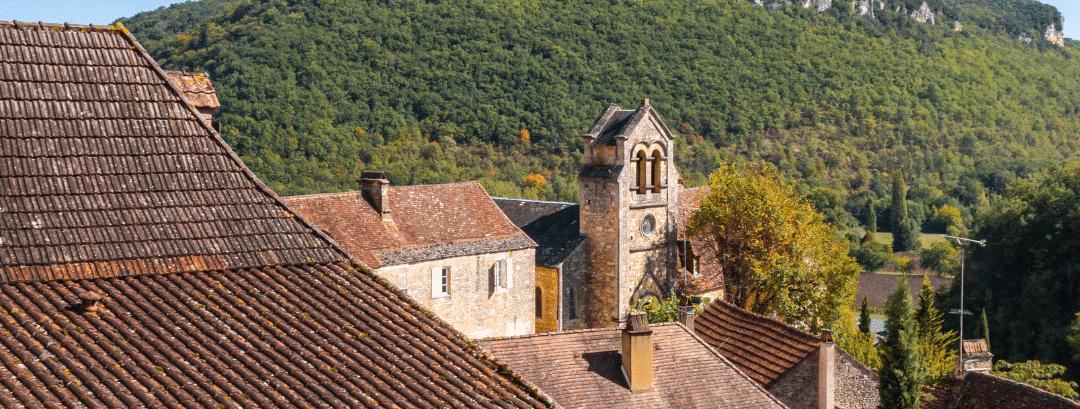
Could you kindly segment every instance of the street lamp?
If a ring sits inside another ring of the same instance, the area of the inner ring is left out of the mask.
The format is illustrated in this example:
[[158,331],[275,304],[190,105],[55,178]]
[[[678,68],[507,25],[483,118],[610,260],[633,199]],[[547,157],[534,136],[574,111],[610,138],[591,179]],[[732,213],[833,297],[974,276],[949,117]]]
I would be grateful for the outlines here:
[[955,314],[959,315],[960,319],[959,333],[958,364],[957,372],[962,376],[964,371],[963,364],[963,319],[964,315],[973,315],[972,313],[964,309],[964,267],[966,255],[966,251],[965,242],[976,243],[985,248],[985,240],[976,240],[946,235],[944,237],[956,240],[961,249],[961,279],[960,310],[952,309],[949,314]]

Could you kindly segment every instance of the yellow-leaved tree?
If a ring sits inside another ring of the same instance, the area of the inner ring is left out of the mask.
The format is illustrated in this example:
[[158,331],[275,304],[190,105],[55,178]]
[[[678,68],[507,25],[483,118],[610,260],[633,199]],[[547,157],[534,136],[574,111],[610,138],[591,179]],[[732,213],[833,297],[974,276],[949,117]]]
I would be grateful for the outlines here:
[[848,245],[836,237],[834,229],[822,221],[822,216],[800,197],[794,185],[782,179],[771,165],[725,165],[715,172],[702,192],[700,208],[688,221],[690,235],[705,235],[715,247],[719,269],[712,274],[722,274],[726,300],[755,313],[766,314],[776,313],[782,320],[816,333],[823,329],[837,327],[844,316],[850,316],[850,307],[857,289],[858,265],[848,254]]

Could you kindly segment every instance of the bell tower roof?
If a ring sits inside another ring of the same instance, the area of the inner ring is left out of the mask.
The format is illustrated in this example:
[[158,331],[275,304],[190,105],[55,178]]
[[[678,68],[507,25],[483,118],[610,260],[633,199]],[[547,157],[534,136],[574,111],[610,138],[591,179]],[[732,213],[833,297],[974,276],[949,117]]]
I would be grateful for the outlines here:
[[629,110],[620,108],[617,104],[611,103],[583,136],[592,146],[617,146],[619,140],[626,140],[643,123],[650,119],[655,120],[661,133],[667,140],[672,140],[673,136],[655,111],[649,103],[649,99],[645,98],[638,108]]

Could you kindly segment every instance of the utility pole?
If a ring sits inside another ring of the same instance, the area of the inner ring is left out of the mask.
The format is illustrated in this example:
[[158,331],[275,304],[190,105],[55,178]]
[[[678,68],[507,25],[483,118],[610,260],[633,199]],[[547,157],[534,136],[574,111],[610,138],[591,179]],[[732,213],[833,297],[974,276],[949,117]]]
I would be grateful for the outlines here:
[[973,315],[971,312],[964,309],[964,269],[966,254],[966,249],[965,242],[970,243],[976,243],[985,248],[985,240],[976,240],[946,235],[944,237],[956,240],[958,245],[961,246],[961,275],[960,282],[961,286],[960,299],[960,310],[952,309],[949,314],[955,314],[959,315],[960,324],[959,329],[959,342],[957,366],[957,374],[962,378],[964,373],[963,346],[963,319],[964,315]]

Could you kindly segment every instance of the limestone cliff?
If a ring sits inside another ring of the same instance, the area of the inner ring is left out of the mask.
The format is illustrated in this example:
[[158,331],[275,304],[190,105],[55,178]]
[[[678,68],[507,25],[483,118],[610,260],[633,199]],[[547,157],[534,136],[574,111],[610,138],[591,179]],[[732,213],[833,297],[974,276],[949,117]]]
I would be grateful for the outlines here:
[[[898,2],[892,1],[891,4],[895,5],[894,12],[906,15],[920,23],[934,25],[938,23],[939,17],[947,16],[942,23],[947,25],[950,20],[955,31],[964,31],[964,25],[956,19],[961,17],[955,15],[955,9],[951,15],[947,9],[945,13],[940,10],[933,9],[926,0],[922,2],[919,8],[911,11]],[[824,12],[833,6],[833,0],[747,0],[768,10],[772,10],[791,5],[798,5],[804,8],[813,8],[819,12]],[[877,18],[876,12],[888,8],[893,9],[885,0],[849,0],[857,16],[871,18]],[[1060,47],[1064,45],[1064,33],[1056,28],[1060,24],[1060,20],[1057,24],[1051,23],[1042,34],[1047,41]],[[1022,33],[1017,38],[1020,42],[1031,43],[1038,33],[1036,29],[1028,33]],[[1011,31],[1015,36],[1017,31]]]

